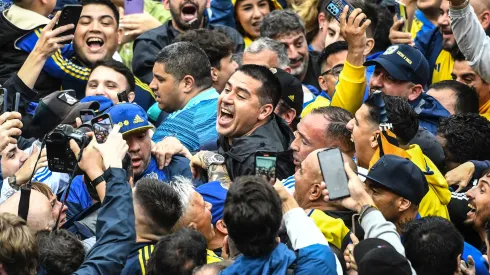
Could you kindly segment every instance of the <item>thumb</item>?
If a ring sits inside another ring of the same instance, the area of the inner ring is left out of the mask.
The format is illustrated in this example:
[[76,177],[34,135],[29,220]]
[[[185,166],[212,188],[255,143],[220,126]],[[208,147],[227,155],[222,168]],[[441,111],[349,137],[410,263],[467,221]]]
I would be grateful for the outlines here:
[[358,244],[359,243],[359,239],[357,237],[353,232],[352,234],[351,232],[350,237],[354,245]]
[[474,266],[475,266],[475,262],[471,255],[469,256],[468,257],[468,264],[470,268]]
[[39,150],[38,146],[33,146],[33,149],[31,155],[34,155],[38,153],[39,151]]
[[69,142],[70,149],[71,149],[75,156],[78,156],[80,151],[80,149],[77,143],[72,139]]
[[346,161],[344,164],[344,168],[347,175],[349,179],[352,179],[356,177],[357,176],[354,172],[350,166]]
[[455,192],[458,193],[463,190],[464,187],[460,184]]

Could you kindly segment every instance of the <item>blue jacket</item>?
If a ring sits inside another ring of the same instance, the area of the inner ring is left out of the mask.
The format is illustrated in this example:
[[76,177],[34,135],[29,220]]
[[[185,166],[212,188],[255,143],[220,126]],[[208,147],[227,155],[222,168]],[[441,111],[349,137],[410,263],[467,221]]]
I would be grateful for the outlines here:
[[268,257],[255,258],[243,256],[239,256],[233,264],[220,273],[222,275],[257,275],[261,274],[278,275],[285,275],[289,267],[294,269],[294,274],[299,275],[303,274],[312,275],[316,274],[321,275],[337,274],[335,257],[328,246],[317,244],[308,246],[298,250],[297,257],[293,251],[288,249],[286,245],[280,243]]
[[414,42],[416,46],[427,59],[429,64],[430,74],[429,81],[428,85],[432,84],[432,79],[435,66],[438,57],[442,50],[443,39],[441,34],[439,28],[436,28],[422,32],[418,32],[421,34],[416,37]]
[[412,107],[418,116],[419,122],[419,126],[425,128],[436,136],[440,118],[451,116],[450,113],[435,99],[429,95],[422,91],[422,94],[414,101],[409,102]]
[[183,176],[187,178],[192,178],[192,174],[190,170],[190,160],[180,155],[174,155],[171,162],[169,166],[163,168],[162,170],[158,169],[158,163],[152,155],[150,162],[148,166],[145,170],[139,177],[135,177],[135,184],[139,179],[148,177],[152,178],[156,178],[162,181],[167,181],[171,179],[176,176]]
[[476,274],[477,275],[489,275],[488,268],[486,261],[483,257],[481,252],[473,246],[465,242],[464,243],[464,247],[462,257],[463,260],[467,262],[469,256],[471,255],[475,262]]
[[82,265],[74,274],[82,275],[103,274],[120,274],[125,264],[136,238],[134,209],[132,200],[132,192],[129,184],[126,178],[126,173],[123,169],[113,168],[109,168],[103,175],[106,180],[106,195],[98,214],[96,229],[96,235],[97,241],[86,257],[85,261]]

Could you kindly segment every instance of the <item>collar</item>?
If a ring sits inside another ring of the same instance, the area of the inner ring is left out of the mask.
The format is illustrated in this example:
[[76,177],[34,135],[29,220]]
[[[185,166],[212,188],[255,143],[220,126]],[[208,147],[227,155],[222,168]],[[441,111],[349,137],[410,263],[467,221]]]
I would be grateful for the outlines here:
[[219,96],[218,92],[214,89],[216,88],[211,87],[199,93],[191,99],[188,102],[181,110],[178,110],[170,114],[167,118],[168,119],[174,118],[176,116],[181,112],[192,107],[193,107],[201,102],[206,100],[217,99]]
[[14,4],[9,9],[4,11],[4,15],[7,20],[14,25],[19,28],[25,30],[31,30],[40,26],[48,24],[50,21],[48,18],[38,13],[23,8]]
[[157,163],[153,156],[151,156],[149,164],[140,176],[135,178],[134,182],[136,183],[139,179],[146,178],[150,178],[157,179],[162,181],[166,181],[167,180],[167,176],[164,172],[163,170],[158,169]]
[[485,114],[490,113],[490,100],[488,101],[483,105],[479,108],[479,112],[481,115]]
[[432,29],[436,27],[431,21],[426,18],[422,11],[421,11],[417,9],[415,13],[416,18],[421,22],[423,23],[423,26],[425,26],[429,28],[430,29]]
[[374,53],[366,57],[366,61],[368,61],[373,60],[379,57],[379,56],[383,54],[383,52],[378,52]]

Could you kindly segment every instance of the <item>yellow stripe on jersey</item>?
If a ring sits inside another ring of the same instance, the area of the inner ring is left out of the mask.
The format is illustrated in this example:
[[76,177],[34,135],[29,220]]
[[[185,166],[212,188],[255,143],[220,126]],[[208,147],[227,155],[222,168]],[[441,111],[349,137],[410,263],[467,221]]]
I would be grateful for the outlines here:
[[433,73],[432,82],[430,83],[437,83],[446,80],[452,80],[452,76],[451,75],[454,65],[454,60],[452,57],[450,52],[445,50],[442,50],[438,56],[436,61],[434,65],[434,69]]
[[142,82],[139,78],[135,77],[135,85],[146,91],[150,93],[153,98],[156,99],[156,95],[154,93],[150,88],[149,85],[146,84]]
[[345,225],[342,219],[334,218],[329,216],[320,210],[314,209],[309,215],[313,220],[324,236],[327,241],[339,249],[341,249],[344,238],[348,235],[350,231]]
[[146,272],[145,267],[146,261],[144,261],[143,256],[143,252],[141,248],[139,251],[139,258],[138,256],[139,260],[141,269],[143,275],[145,275]]

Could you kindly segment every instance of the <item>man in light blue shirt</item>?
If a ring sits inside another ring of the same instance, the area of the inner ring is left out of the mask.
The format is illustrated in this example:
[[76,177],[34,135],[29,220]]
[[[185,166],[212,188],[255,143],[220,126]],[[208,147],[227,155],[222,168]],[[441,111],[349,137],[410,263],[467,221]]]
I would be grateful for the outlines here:
[[158,55],[153,70],[153,79],[149,86],[157,96],[158,108],[170,114],[157,129],[151,140],[158,142],[169,136],[174,136],[191,152],[203,149],[216,150],[218,134],[216,128],[218,92],[212,86],[211,67],[210,62],[205,52],[195,44],[188,42],[178,42],[165,47]]

